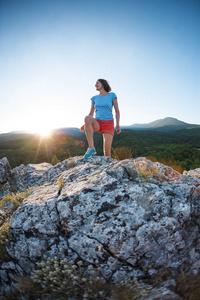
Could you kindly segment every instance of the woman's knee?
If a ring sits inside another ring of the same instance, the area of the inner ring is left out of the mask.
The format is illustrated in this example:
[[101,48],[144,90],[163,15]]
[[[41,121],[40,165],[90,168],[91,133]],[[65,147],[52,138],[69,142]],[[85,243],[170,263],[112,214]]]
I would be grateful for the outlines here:
[[88,115],[89,116],[86,116],[84,120],[85,124],[91,124],[93,119],[93,117]]

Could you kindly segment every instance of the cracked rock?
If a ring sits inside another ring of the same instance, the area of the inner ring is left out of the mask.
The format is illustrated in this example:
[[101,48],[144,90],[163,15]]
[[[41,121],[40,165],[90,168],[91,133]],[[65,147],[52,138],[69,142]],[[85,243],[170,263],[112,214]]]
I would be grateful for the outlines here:
[[[171,168],[158,163],[152,162],[144,158],[130,159],[119,162],[113,159],[97,156],[87,160],[80,157],[75,157],[64,161],[54,166],[47,164],[21,166],[13,170],[17,185],[20,190],[20,184],[27,186],[38,185],[24,201],[11,218],[11,238],[7,246],[7,251],[10,257],[9,268],[5,270],[6,266],[2,265],[0,275],[3,282],[7,283],[11,271],[19,275],[24,274],[30,274],[35,267],[37,262],[42,259],[43,255],[65,257],[70,260],[82,260],[86,263],[101,268],[101,272],[104,278],[116,282],[129,278],[144,279],[166,269],[171,270],[175,276],[179,276],[180,268],[192,274],[200,269],[200,241],[199,237],[200,197],[200,179],[178,173]],[[160,299],[159,295],[166,295],[164,299],[181,299],[170,290],[171,286],[165,286],[153,292],[151,297],[146,299]]]

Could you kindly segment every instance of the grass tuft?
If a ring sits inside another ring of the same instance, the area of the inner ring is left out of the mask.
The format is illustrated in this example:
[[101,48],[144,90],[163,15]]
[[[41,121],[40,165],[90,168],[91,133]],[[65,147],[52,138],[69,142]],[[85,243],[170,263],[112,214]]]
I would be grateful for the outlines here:
[[9,257],[6,250],[6,245],[10,238],[11,237],[9,233],[10,225],[10,219],[12,215],[17,208],[22,204],[23,200],[29,196],[32,191],[33,188],[29,188],[23,192],[19,192],[15,194],[13,193],[9,193],[8,195],[4,196],[0,203],[0,209],[2,209],[2,214],[0,218],[0,255],[1,261],[6,261],[10,258]]
[[194,275],[186,275],[182,272],[181,276],[176,280],[177,284],[177,293],[185,299],[188,300],[199,300],[200,298],[200,271],[198,274]]

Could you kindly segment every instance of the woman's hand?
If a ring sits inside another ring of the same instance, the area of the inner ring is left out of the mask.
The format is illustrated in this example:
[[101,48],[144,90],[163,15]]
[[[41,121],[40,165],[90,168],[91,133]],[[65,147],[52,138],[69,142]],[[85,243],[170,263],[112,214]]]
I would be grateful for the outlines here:
[[80,128],[80,132],[84,132],[85,126],[84,125]]
[[[118,104],[117,99],[116,97],[113,101],[114,109],[115,107],[116,119],[116,124],[119,124],[120,116],[120,114]],[[121,129],[119,125],[116,125],[116,129],[118,135],[119,134],[121,133]]]
[[118,135],[119,134],[121,133],[121,129],[119,125],[116,125],[116,129]]

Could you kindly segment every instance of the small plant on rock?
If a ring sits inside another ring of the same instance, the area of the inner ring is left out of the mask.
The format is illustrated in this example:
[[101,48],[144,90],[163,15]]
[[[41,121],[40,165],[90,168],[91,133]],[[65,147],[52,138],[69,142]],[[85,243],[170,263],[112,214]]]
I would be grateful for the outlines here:
[[11,203],[12,207],[12,212],[14,212],[22,203],[24,199],[28,197],[31,193],[33,189],[34,188],[28,188],[22,192],[12,193],[10,193],[3,197],[3,198],[0,203],[0,208],[4,207],[7,203]]
[[[151,289],[134,280],[129,279],[117,284],[105,282],[100,273],[100,270],[95,268],[90,264],[87,268],[81,260],[76,264],[72,261],[69,262],[66,258],[61,260],[56,257],[50,258],[44,257],[46,259],[37,264],[38,267],[32,275],[31,278],[35,284],[39,285],[41,289],[41,296],[50,296],[54,299],[61,300],[73,299],[80,300],[92,300],[96,299],[101,300],[107,300],[111,299],[116,300],[134,300],[141,296],[148,295]],[[28,283],[28,289],[29,287],[29,282]]]
[[61,191],[64,186],[64,180],[60,178],[58,178],[56,182],[58,185],[60,189]]
[[113,150],[112,153],[112,157],[120,161],[120,160],[129,159],[132,157],[132,153],[131,153],[130,149],[129,149],[126,147],[119,147],[115,149],[111,149]]
[[151,289],[150,287],[145,287],[140,284],[135,278],[135,280],[131,279],[127,279],[112,286],[112,293],[114,297],[115,300],[133,300],[137,299],[142,296],[147,296],[149,293]]
[[69,168],[74,168],[76,164],[75,165],[75,161],[71,158],[70,157],[68,164],[67,164]]
[[24,276],[19,279],[19,288],[23,295],[24,294],[29,295],[30,299],[35,299],[41,296],[42,294],[42,289],[37,283],[33,281],[33,279],[27,276]]
[[180,277],[176,279],[177,285],[176,290],[177,288],[177,293],[185,299],[188,300],[199,300],[200,298],[200,271],[198,274],[194,275],[185,275],[182,271],[182,275]]
[[42,288],[43,295],[50,295],[58,300],[65,300],[71,297],[81,299],[88,299],[92,300],[96,299],[100,300],[100,299],[104,300],[108,299],[106,293],[105,284],[102,280],[98,275],[98,271],[92,265],[84,269],[83,264],[80,260],[76,265],[73,261],[68,262],[68,260],[66,259],[61,260],[56,257],[53,258],[48,258],[44,260],[37,264],[38,268],[31,277],[34,282],[40,284]]
[[10,235],[9,234],[10,225],[9,220],[6,220],[0,228],[0,257],[2,261],[4,261],[8,259],[8,255],[6,249],[6,245],[9,240]]

